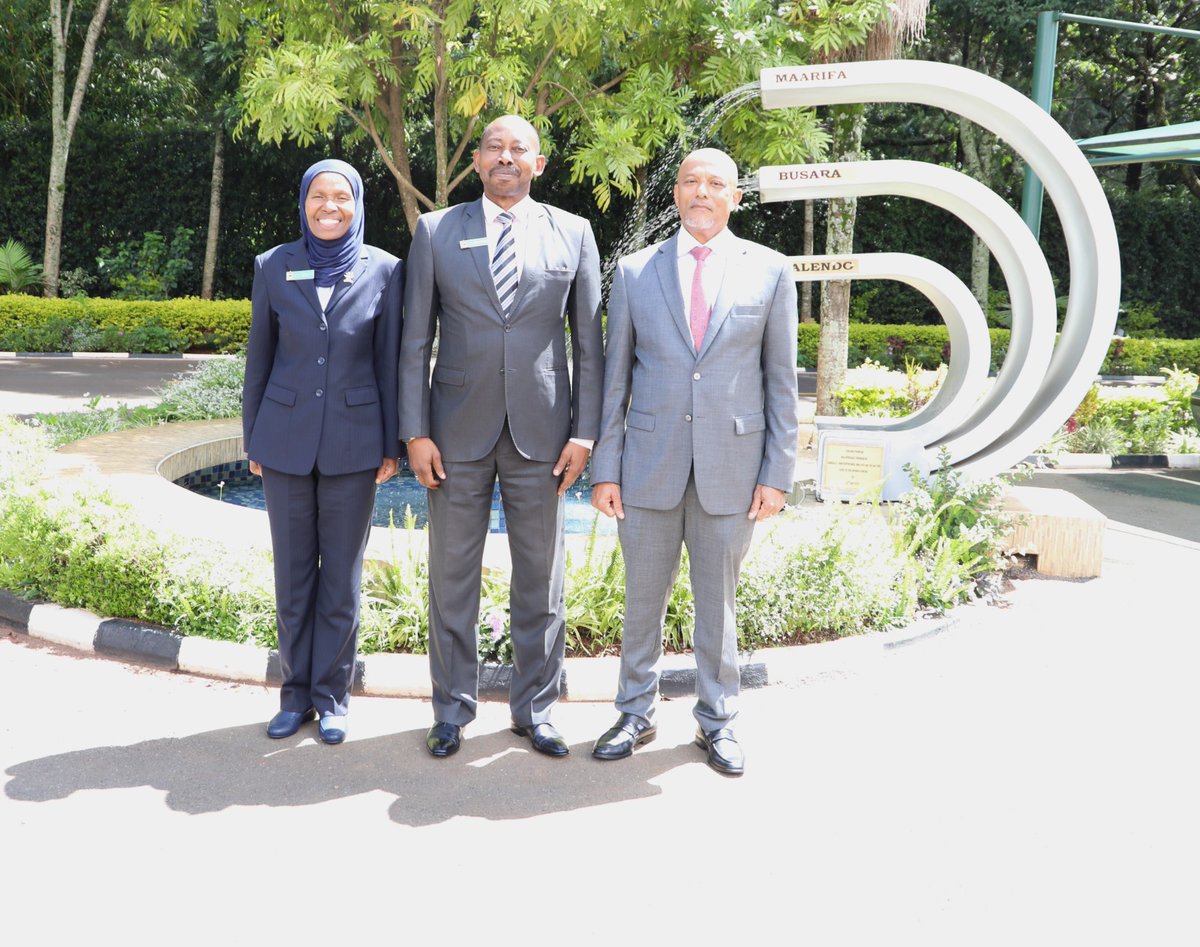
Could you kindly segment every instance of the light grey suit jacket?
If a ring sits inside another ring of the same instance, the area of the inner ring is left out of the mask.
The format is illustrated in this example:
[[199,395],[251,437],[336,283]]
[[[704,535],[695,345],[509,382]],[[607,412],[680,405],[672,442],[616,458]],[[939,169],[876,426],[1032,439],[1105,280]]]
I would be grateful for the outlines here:
[[[598,436],[603,378],[603,347],[598,250],[588,221],[548,205],[537,205],[524,239],[525,257],[517,293],[507,320],[503,317],[490,268],[481,200],[426,214],[419,219],[407,262],[399,389],[401,439],[432,436],[445,461],[474,461],[486,455],[496,443],[507,417],[514,444],[529,459],[554,462],[571,436],[593,440]],[[437,359],[430,384],[430,361],[435,331],[439,336]],[[568,372],[564,315],[570,327],[572,366]],[[477,241],[480,245],[463,247],[463,241]]]
[[618,483],[623,503],[653,509],[672,509],[680,502],[693,468],[700,505],[712,515],[748,512],[756,483],[790,492],[793,486],[798,426],[796,385],[797,297],[791,272],[782,254],[736,237],[700,352],[695,352],[678,277],[677,236],[620,259],[609,298],[604,398],[601,432],[592,457],[592,481]]

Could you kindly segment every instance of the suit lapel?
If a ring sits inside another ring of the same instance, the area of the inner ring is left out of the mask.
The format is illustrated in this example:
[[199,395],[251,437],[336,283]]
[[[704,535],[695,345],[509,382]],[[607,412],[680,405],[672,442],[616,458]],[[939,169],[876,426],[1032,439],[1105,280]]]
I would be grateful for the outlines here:
[[481,200],[476,200],[466,205],[462,218],[460,233],[460,246],[462,240],[476,240],[484,238],[481,245],[471,247],[465,251],[460,249],[457,251],[469,253],[475,265],[479,280],[491,301],[498,317],[502,319],[502,313],[499,299],[492,276],[487,242],[486,221],[483,216]]
[[[303,298],[307,300],[315,315],[323,322],[324,318],[319,300],[315,291],[315,280],[310,275],[308,278],[291,280],[292,284]],[[288,272],[299,271],[310,271],[311,268],[301,242],[296,244],[288,253],[286,265]]]
[[368,254],[364,248],[355,264],[340,281],[334,284],[333,291],[326,309],[327,315],[332,313],[342,297],[347,293],[366,270],[367,266]]
[[731,244],[728,252],[720,286],[711,311],[709,323],[698,356],[703,357],[711,346],[721,327],[729,315],[737,297],[738,274],[743,272],[743,259],[746,254],[746,249],[740,240],[735,239]]
[[694,351],[694,344],[692,340],[689,321],[684,308],[684,302],[678,274],[678,235],[676,234],[660,245],[655,258],[655,265],[667,307],[680,333],[688,347]]

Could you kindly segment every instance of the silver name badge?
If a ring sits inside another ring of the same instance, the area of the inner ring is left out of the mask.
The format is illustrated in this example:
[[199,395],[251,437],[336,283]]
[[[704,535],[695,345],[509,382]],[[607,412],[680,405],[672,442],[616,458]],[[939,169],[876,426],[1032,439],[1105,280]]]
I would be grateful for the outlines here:
[[481,237],[465,239],[459,241],[460,249],[468,249],[476,247],[487,246],[488,240],[486,236]]
[[288,270],[286,277],[287,281],[306,280],[310,280],[315,278],[315,270],[311,269],[305,270]]

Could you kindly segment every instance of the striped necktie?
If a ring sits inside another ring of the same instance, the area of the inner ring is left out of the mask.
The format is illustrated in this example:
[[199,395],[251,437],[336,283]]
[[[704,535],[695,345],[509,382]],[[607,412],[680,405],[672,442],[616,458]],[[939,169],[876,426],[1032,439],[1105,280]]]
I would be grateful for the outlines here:
[[497,218],[502,223],[502,228],[491,263],[491,270],[504,318],[508,318],[517,288],[517,275],[515,241],[512,228],[514,217],[509,211],[502,211]]

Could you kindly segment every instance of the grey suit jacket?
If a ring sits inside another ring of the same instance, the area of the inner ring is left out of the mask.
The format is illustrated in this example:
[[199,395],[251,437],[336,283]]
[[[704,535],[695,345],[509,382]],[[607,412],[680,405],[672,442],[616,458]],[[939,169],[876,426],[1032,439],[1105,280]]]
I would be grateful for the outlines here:
[[337,282],[323,317],[313,279],[288,279],[288,273],[310,269],[302,241],[276,246],[256,258],[252,295],[252,323],[248,342],[243,405],[244,447],[249,459],[287,474],[305,475],[316,466],[325,474],[335,475],[377,468],[385,457],[400,457],[395,399],[403,288],[403,264],[393,254],[365,245],[349,282]]
[[[479,460],[495,445],[507,417],[513,441],[524,456],[539,461],[555,461],[570,437],[595,439],[599,432],[603,371],[603,346],[598,252],[590,224],[584,219],[543,204],[528,223],[522,275],[508,320],[503,318],[490,269],[487,245],[462,246],[487,235],[480,200],[421,216],[408,255],[399,387],[400,437],[432,436],[445,461]],[[440,340],[431,384],[430,363],[435,332]],[[564,315],[569,323],[572,365],[569,373]]]
[[702,508],[714,515],[748,512],[756,483],[790,492],[793,485],[798,425],[796,385],[797,294],[785,257],[753,242],[736,239],[699,354],[694,349],[678,277],[676,236],[619,260],[609,300],[604,402],[600,437],[592,455],[592,481],[619,483],[623,503],[654,509],[671,509],[681,501],[692,467]]

